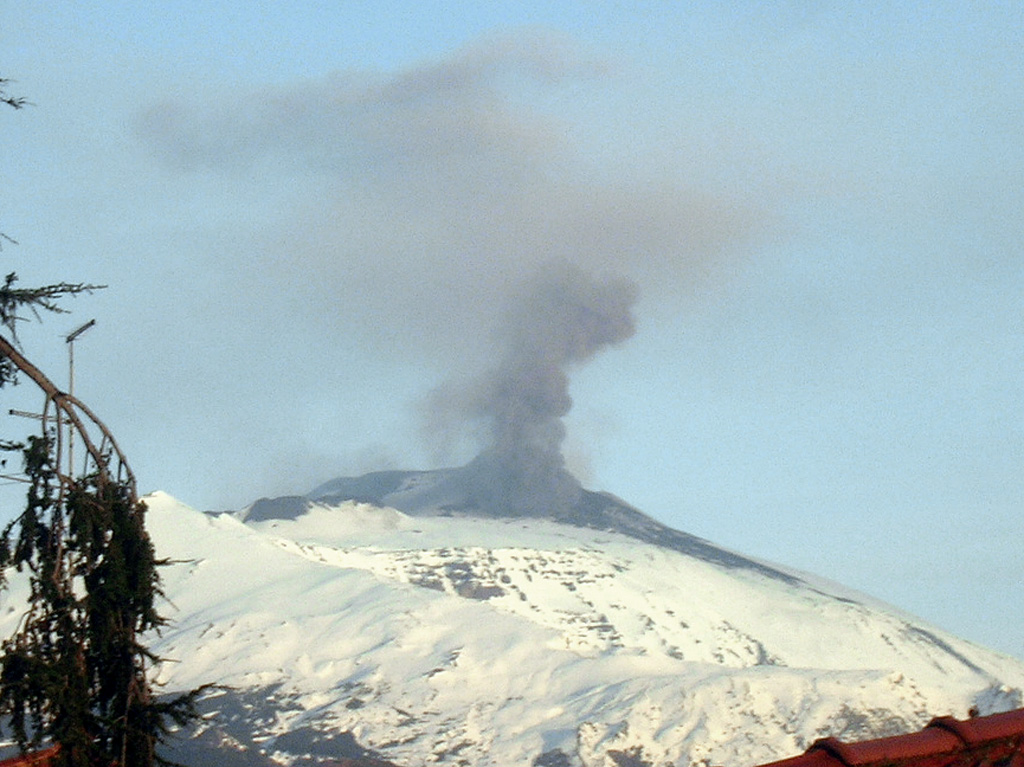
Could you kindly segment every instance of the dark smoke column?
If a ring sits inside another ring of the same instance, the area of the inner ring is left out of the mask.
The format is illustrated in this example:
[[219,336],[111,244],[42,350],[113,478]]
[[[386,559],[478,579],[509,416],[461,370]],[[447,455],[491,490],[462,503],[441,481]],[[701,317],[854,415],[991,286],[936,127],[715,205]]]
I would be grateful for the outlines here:
[[632,308],[638,295],[633,282],[620,278],[599,279],[575,267],[555,264],[524,283],[511,300],[498,335],[501,362],[475,385],[469,399],[475,417],[484,419],[489,428],[490,443],[466,469],[470,503],[484,513],[497,516],[542,516],[563,517],[570,513],[581,492],[580,484],[566,471],[561,450],[565,429],[562,419],[573,405],[568,390],[568,371],[592,358],[599,350],[630,338],[635,330]]

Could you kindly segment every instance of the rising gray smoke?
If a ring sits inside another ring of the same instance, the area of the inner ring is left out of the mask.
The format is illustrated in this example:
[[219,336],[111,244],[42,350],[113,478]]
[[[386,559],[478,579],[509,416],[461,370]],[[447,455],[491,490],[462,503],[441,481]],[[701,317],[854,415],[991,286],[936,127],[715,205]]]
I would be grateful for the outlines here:
[[459,417],[484,423],[487,445],[464,471],[471,504],[484,513],[503,516],[563,516],[572,510],[581,492],[579,484],[567,471],[561,449],[566,430],[562,419],[571,409],[568,372],[574,367],[586,362],[604,348],[629,338],[635,332],[632,308],[638,295],[633,282],[620,278],[599,279],[574,266],[564,264],[545,267],[513,294],[496,337],[499,359],[491,370],[456,393],[451,386],[438,393],[446,408],[456,410]]
[[[639,281],[650,304],[670,312],[739,252],[737,246],[770,230],[761,192],[744,171],[741,187],[716,172],[736,163],[707,163],[705,138],[680,123],[658,141],[626,115],[609,124],[603,99],[637,104],[627,66],[597,58],[572,41],[534,28],[479,39],[458,50],[390,72],[352,70],[301,81],[216,89],[213,85],[153,104],[136,121],[136,133],[169,174],[182,210],[201,211],[206,195],[239,203],[194,228],[194,249],[166,240],[169,269],[186,272],[201,258],[213,270],[202,291],[172,284],[157,299],[204,341],[201,352],[160,371],[183,382],[218,376],[202,402],[183,405],[208,408],[204,422],[232,409],[239,380],[225,363],[241,345],[259,348],[299,374],[304,386],[286,394],[269,377],[245,377],[246,396],[269,403],[266,424],[245,424],[247,440],[267,470],[240,472],[253,494],[265,492],[269,472],[290,488],[296,475],[280,468],[284,459],[322,472],[367,469],[354,441],[389,442],[395,437],[381,416],[392,410],[369,382],[391,377],[403,402],[417,395],[404,373],[435,370],[442,359],[453,372],[491,371],[463,386],[447,385],[432,404],[429,448],[436,463],[467,455],[466,426],[479,429],[479,445],[489,445],[474,463],[476,493],[487,508],[512,508],[537,513],[564,507],[579,490],[562,465],[563,416],[570,406],[565,377],[606,344],[623,340],[631,331],[632,284],[589,276],[619,271]],[[294,428],[313,404],[349,425],[344,438],[324,439]],[[517,286],[498,342],[486,332]],[[173,312],[210,291],[217,294],[190,313]],[[226,438],[222,452],[230,456],[239,436],[237,423]],[[540,270],[552,258],[578,266]],[[292,434],[286,445],[267,434]],[[413,458],[396,446],[396,462]]]

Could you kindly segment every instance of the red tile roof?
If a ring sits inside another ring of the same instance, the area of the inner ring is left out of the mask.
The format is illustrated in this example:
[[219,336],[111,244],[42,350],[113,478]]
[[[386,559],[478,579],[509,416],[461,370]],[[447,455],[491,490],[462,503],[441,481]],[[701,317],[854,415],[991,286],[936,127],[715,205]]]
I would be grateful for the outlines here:
[[769,764],[761,767],[1024,767],[1024,708],[1008,712],[960,720],[950,717],[935,718],[921,731],[909,734],[853,743],[844,743],[832,737],[816,741],[804,754]]
[[54,745],[43,750],[7,759],[0,760],[0,767],[49,767],[54,763],[54,759],[59,750],[59,746]]

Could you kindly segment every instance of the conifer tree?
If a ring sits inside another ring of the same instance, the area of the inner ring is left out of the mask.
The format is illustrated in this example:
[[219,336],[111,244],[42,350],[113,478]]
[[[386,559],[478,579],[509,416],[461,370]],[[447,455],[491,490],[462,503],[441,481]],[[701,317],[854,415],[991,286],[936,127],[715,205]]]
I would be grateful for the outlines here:
[[[144,524],[146,507],[136,496],[135,483],[127,463],[107,431],[86,406],[54,386],[7,338],[0,334],[0,387],[13,383],[20,374],[29,378],[45,393],[44,433],[29,436],[22,447],[28,491],[25,509],[0,534],[0,586],[11,568],[23,572],[29,583],[29,603],[16,633],[0,645],[0,709],[22,751],[48,741],[61,746],[57,759],[61,767],[147,767],[162,761],[154,751],[171,724],[182,725],[192,718],[199,689],[168,701],[155,699],[146,669],[157,659],[142,642],[142,636],[165,625],[156,605],[161,593],[157,558]],[[57,298],[93,290],[94,286],[65,283],[16,291],[12,274],[0,290],[0,325],[13,329],[21,307],[60,311]],[[62,466],[59,448],[61,426],[70,421],[89,452],[88,472],[74,476]],[[104,442],[98,446],[90,438],[87,421],[100,429]]]
[[[25,508],[0,533],[0,587],[5,586],[13,568],[29,581],[28,605],[15,634],[0,644],[0,712],[22,752],[48,742],[58,745],[57,764],[61,767],[145,767],[164,762],[154,751],[172,724],[183,725],[195,716],[194,703],[202,688],[166,701],[155,698],[147,670],[156,659],[141,638],[165,624],[156,607],[161,593],[156,554],[145,528],[145,504],[138,499],[133,474],[108,430],[83,403],[59,389],[20,352],[16,328],[24,313],[63,312],[59,300],[103,287],[63,282],[32,288],[18,287],[13,272],[0,285],[0,380],[0,390],[25,376],[40,388],[45,398],[41,434],[27,436],[25,442],[0,441],[0,450],[22,450],[28,490]],[[68,425],[85,445],[88,457],[81,475],[62,465],[62,438]],[[7,80],[0,78],[0,102],[19,109],[25,102],[6,93]]]

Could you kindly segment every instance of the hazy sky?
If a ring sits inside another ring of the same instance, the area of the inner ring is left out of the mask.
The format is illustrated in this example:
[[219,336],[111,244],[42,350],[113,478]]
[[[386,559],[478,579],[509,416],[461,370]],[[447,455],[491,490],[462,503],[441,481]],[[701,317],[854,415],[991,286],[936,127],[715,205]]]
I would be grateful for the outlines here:
[[106,291],[70,302],[73,313],[24,330],[25,351],[63,386],[67,373],[65,334],[90,318],[98,322],[76,345],[76,393],[113,427],[145,490],[164,489],[197,508],[238,508],[260,496],[304,492],[329,477],[384,468],[423,468],[463,462],[474,455],[473,430],[439,429],[429,404],[439,387],[486,371],[515,287],[555,262],[602,280],[635,285],[635,333],[572,368],[565,450],[569,466],[588,487],[611,491],[664,522],[731,548],[827,576],[873,594],[969,638],[1024,657],[1024,580],[1021,575],[1024,474],[1024,248],[1024,7],[1019,3],[641,2],[94,2],[9,3],[0,17],[0,72],[33,106],[0,112],[0,226],[20,244],[3,248],[4,271],[17,271],[27,284],[70,279],[107,284]]

